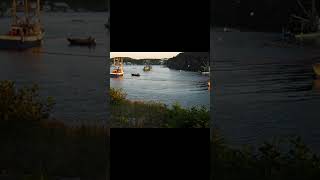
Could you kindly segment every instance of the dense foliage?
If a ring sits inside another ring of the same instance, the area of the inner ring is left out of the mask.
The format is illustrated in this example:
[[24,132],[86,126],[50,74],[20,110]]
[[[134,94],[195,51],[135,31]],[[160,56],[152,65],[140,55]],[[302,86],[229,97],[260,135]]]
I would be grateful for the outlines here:
[[126,99],[126,95],[124,91],[120,89],[110,88],[111,114],[111,127],[143,127],[166,128],[208,128],[209,126],[210,115],[208,110],[204,107],[193,107],[189,109],[183,108],[177,103],[172,106],[173,107],[168,107],[164,104],[157,102],[151,102],[131,101]]
[[38,121],[43,120],[49,118],[50,112],[54,104],[53,98],[49,97],[45,100],[41,99],[38,93],[38,89],[37,85],[34,85],[30,88],[25,87],[20,89],[16,89],[14,82],[8,81],[2,81],[0,84],[0,120],[4,121],[13,120],[18,120],[23,122],[26,121]]
[[82,179],[105,180],[107,172],[107,162],[109,158],[107,153],[109,133],[107,127],[82,125],[73,127],[67,126],[63,123],[50,118],[50,114],[54,103],[52,98],[43,98],[39,95],[37,86],[17,88],[14,82],[8,81],[2,81],[0,84],[0,139],[1,143],[0,154],[0,179],[52,179],[55,177],[78,177]]
[[209,66],[209,52],[184,52],[186,53],[181,53],[179,54],[175,57],[168,59],[167,63],[167,67],[168,67],[172,69],[190,71],[202,71],[209,70],[204,68],[210,67]]
[[301,138],[297,137],[293,137],[282,140],[276,139],[271,142],[266,142],[257,149],[248,146],[241,149],[232,148],[228,146],[215,130],[211,142],[211,179],[227,180],[238,179],[257,180],[255,179],[264,180],[276,180],[291,179],[295,180],[308,179],[320,179],[320,157],[314,153],[303,143]]

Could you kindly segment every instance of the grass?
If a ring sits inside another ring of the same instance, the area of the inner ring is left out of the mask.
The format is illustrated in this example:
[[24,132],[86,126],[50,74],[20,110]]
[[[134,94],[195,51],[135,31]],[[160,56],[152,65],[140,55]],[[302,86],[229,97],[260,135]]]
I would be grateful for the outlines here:
[[221,136],[215,130],[211,142],[211,175],[210,179],[214,180],[215,179],[223,180],[242,179],[276,180],[291,179],[295,180],[308,179],[320,179],[320,157],[309,149],[303,142],[301,138],[297,137],[293,137],[282,139],[275,139],[270,142],[266,142],[257,148],[247,146],[242,148],[233,148],[227,145]]
[[136,101],[131,101],[126,98],[126,93],[122,89],[118,89],[110,88],[111,115],[111,121],[112,127],[125,127],[140,128],[144,127],[159,128],[209,128],[209,121],[210,117],[209,112],[205,107],[201,107],[183,108],[177,103],[170,107],[162,103],[149,101],[150,102]]
[[2,81],[0,84],[0,140],[1,144],[0,153],[0,179],[31,179],[35,180],[39,179],[52,179],[55,177],[78,177],[82,179],[105,180],[107,175],[107,166],[109,158],[108,155],[109,129],[101,126],[93,126],[83,125],[75,127],[66,126],[63,122],[50,120],[50,115],[54,102],[52,98],[43,98],[39,96],[37,86],[16,88],[15,83],[10,81]]

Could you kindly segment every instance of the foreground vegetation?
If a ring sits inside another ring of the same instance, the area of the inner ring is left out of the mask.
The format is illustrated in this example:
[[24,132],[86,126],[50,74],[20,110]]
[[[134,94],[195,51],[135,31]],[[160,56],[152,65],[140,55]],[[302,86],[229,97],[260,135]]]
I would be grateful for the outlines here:
[[224,180],[240,179],[269,180],[269,179],[276,180],[291,179],[289,180],[314,179],[320,179],[320,157],[309,149],[302,141],[300,137],[290,137],[292,138],[274,140],[271,142],[266,142],[257,149],[250,147],[244,147],[241,149],[230,148],[224,141],[222,137],[218,135],[216,131],[214,131],[211,141],[211,179]]
[[205,128],[209,127],[209,121],[210,117],[209,112],[205,107],[193,107],[189,109],[182,108],[179,104],[175,104],[170,108],[164,104],[156,102],[149,102],[131,101],[126,99],[126,93],[121,89],[117,89],[111,88],[110,91],[111,113],[111,127],[148,127],[171,128]]
[[109,130],[105,127],[97,126],[88,126],[82,125],[74,127],[67,126],[60,122],[50,120],[50,113],[54,104],[53,98],[44,99],[39,96],[37,86],[27,87],[18,89],[12,81],[4,81],[0,83],[0,140],[2,144],[0,150],[0,179],[30,179],[34,180],[47,179],[60,179],[56,177],[75,177],[83,179],[99,180],[101,179],[105,180],[107,173],[107,163],[109,158],[107,153],[108,149]]

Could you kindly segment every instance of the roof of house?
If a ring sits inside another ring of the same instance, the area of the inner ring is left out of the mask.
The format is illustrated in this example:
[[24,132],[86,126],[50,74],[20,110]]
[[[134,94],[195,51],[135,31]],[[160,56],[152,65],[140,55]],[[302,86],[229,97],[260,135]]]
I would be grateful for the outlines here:
[[68,9],[69,5],[67,3],[63,2],[57,2],[52,4],[57,7],[67,7]]

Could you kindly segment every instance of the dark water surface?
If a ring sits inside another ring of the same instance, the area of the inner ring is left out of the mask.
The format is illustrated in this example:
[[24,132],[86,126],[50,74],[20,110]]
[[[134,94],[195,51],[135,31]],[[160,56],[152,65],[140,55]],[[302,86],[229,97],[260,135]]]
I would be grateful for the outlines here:
[[[171,105],[176,102],[180,103],[183,107],[202,106],[206,106],[209,110],[210,104],[210,92],[208,91],[207,82],[210,78],[208,76],[204,76],[199,73],[195,72],[191,72],[174,70],[159,65],[155,66],[152,66],[152,70],[148,72],[143,72],[143,65],[125,65],[124,70],[125,74],[123,78],[110,78],[110,86],[116,88],[122,88],[127,94],[128,99],[134,100],[153,101],[158,101],[166,104]],[[141,77],[134,77],[130,75],[133,73],[140,73]]]
[[215,83],[213,87],[214,98],[213,102],[214,110],[214,122],[221,130],[226,139],[234,145],[251,144],[256,145],[275,136],[282,137],[289,135],[298,135],[302,137],[307,144],[320,151],[320,110],[320,80],[314,80],[313,75],[312,64],[320,61],[320,46],[302,46],[296,45],[289,47],[284,47],[265,45],[279,38],[279,34],[260,33],[252,32],[225,32],[211,31],[212,50],[214,59],[213,67]]
[[[104,78],[106,75],[106,61],[109,37],[109,31],[104,28],[104,24],[106,21],[107,13],[52,13],[48,14],[43,14],[42,20],[46,32],[43,47],[23,52],[0,50],[0,80],[14,80],[18,86],[29,85],[36,82],[40,88],[40,93],[45,96],[51,96],[55,98],[56,104],[54,108],[53,117],[67,122],[82,121],[87,121],[91,122],[105,120],[106,118],[106,97],[105,92],[107,85]],[[97,46],[93,49],[86,47],[70,47],[66,39],[67,35],[78,36],[92,36],[96,38],[97,42]],[[0,32],[4,33],[8,31],[10,18],[2,18],[0,21]]]

